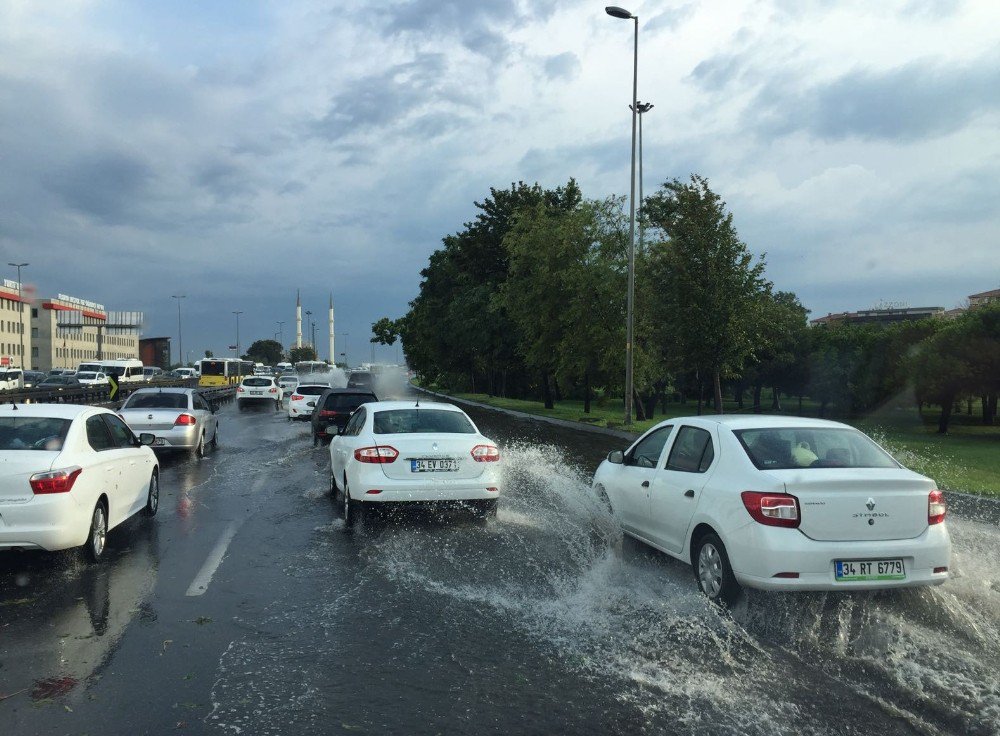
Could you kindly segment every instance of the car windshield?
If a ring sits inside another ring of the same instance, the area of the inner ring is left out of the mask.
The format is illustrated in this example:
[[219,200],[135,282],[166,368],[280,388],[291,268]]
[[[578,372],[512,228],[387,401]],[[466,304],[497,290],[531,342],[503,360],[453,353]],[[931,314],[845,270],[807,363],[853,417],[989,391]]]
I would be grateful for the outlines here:
[[375,434],[404,434],[427,433],[473,434],[477,431],[469,420],[462,412],[436,409],[407,408],[375,412],[373,422],[373,430]]
[[126,368],[122,366],[107,365],[103,367],[103,372],[107,375],[111,376],[120,377],[125,373]]
[[186,393],[164,392],[155,393],[137,393],[132,395],[121,408],[125,409],[188,409],[188,397]]
[[72,420],[60,418],[22,416],[14,417],[0,417],[0,450],[23,450],[56,451],[61,449]]
[[271,379],[261,378],[248,378],[243,380],[243,385],[251,387],[269,387],[273,385],[273,381]]
[[757,469],[766,470],[813,468],[898,468],[898,463],[869,438],[859,431],[847,428],[824,428],[797,427],[793,428],[764,428],[737,430],[733,431]]

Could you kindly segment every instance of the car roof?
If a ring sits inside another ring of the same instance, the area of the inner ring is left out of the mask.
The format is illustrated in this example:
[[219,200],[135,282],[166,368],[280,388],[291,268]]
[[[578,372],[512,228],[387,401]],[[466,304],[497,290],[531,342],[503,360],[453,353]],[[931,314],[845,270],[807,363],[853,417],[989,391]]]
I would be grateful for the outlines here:
[[667,420],[663,423],[682,423],[723,426],[733,430],[765,428],[850,428],[849,426],[839,422],[815,418],[759,414],[750,415],[734,414],[732,415],[710,415],[677,417]]
[[190,393],[197,392],[198,389],[187,387],[165,387],[161,388],[145,387],[131,392],[130,396],[138,394],[165,393]]
[[410,400],[410,401],[389,400],[385,401],[372,402],[368,405],[376,410],[415,409],[434,409],[452,411],[465,414],[462,409],[452,404],[447,403]]
[[313,387],[320,388],[325,388],[323,389],[332,388],[326,383],[300,383],[298,388],[309,388]]
[[334,394],[346,394],[353,395],[357,394],[368,395],[375,395],[373,391],[365,388],[334,388],[330,387],[325,393]]
[[31,404],[6,404],[0,405],[0,416],[16,416],[35,417],[73,419],[89,411],[96,411],[100,413],[114,413],[109,410],[99,407],[95,407],[87,405],[33,403]]

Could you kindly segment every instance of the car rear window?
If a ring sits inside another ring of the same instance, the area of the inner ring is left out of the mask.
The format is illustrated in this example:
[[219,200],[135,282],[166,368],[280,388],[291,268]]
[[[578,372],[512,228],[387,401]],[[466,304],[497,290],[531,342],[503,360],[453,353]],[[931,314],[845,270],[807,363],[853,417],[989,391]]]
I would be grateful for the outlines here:
[[81,380],[88,380],[95,379],[97,374],[88,372],[82,372],[77,374],[77,378]]
[[471,422],[461,412],[436,409],[425,409],[414,408],[381,411],[374,413],[373,430],[376,434],[448,433],[467,434],[474,434],[476,431]]
[[268,387],[273,385],[272,379],[266,378],[248,378],[243,380],[243,385],[253,387]]
[[323,393],[329,387],[323,386],[301,386],[295,389],[297,394],[310,396],[317,396]]
[[187,395],[183,393],[167,392],[163,393],[133,394],[122,407],[124,409],[157,409],[161,408],[168,409],[184,409],[188,408],[188,400]]
[[819,428],[798,427],[733,430],[751,460],[758,469],[765,470],[816,468],[898,468],[899,464],[862,432],[848,428]]
[[0,450],[23,450],[56,451],[61,449],[72,420],[58,418],[21,416],[15,417],[0,417]]
[[373,394],[367,393],[359,393],[355,394],[330,394],[324,402],[324,409],[333,410],[340,412],[352,412],[364,403],[374,402],[378,400]]

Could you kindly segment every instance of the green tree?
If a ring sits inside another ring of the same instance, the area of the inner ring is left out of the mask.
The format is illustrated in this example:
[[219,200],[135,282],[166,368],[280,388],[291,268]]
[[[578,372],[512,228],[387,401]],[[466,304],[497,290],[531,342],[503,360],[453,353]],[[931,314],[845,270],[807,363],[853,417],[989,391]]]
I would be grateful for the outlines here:
[[253,342],[247,350],[246,355],[248,359],[268,365],[272,366],[282,361],[284,356],[282,346],[280,343],[272,339],[265,339]]
[[214,355],[213,351],[209,350],[205,350],[204,353],[204,357],[207,359],[211,359],[215,356]]
[[371,343],[389,346],[394,345],[400,335],[400,326],[398,321],[390,320],[386,316],[373,323],[371,328],[373,336],[370,340]]
[[317,353],[313,347],[307,345],[305,346],[292,348],[289,352],[289,362],[294,363],[292,364],[302,361],[314,361],[318,360]]
[[658,314],[672,334],[671,340],[687,364],[713,380],[715,412],[722,412],[721,378],[739,375],[760,344],[763,296],[770,291],[770,284],[764,279],[764,258],[756,260],[739,237],[722,199],[711,190],[706,179],[693,174],[688,183],[676,179],[665,183],[660,191],[646,200],[644,208],[651,224],[666,236],[666,242],[650,246],[650,266],[656,271]]

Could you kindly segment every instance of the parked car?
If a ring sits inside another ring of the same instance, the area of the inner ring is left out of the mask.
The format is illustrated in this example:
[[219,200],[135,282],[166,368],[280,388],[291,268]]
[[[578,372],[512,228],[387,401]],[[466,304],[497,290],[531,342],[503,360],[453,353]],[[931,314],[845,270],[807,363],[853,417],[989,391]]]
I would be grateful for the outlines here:
[[86,372],[78,372],[75,377],[83,385],[105,385],[109,383],[108,378],[104,373]]
[[135,432],[152,432],[157,436],[152,446],[155,450],[187,450],[197,457],[204,457],[206,445],[216,449],[218,442],[218,419],[212,406],[196,388],[144,388],[133,392],[123,404],[118,413]]
[[241,384],[237,387],[237,408],[242,411],[248,404],[270,402],[276,411],[280,409],[283,396],[283,390],[274,378],[262,376],[248,376],[242,380]]
[[692,565],[700,588],[713,602],[732,603],[744,587],[774,590],[849,590],[937,585],[948,579],[951,544],[945,524],[945,499],[932,480],[906,469],[865,434],[847,425],[823,420],[774,416],[679,417],[656,425],[625,451],[613,451],[595,472],[594,489],[611,508],[626,534]]
[[288,396],[288,421],[300,419],[309,420],[312,415],[318,399],[330,386],[326,384],[317,384],[301,384],[295,387]]
[[458,407],[445,403],[387,401],[363,404],[353,415],[343,431],[334,437],[329,448],[331,463],[331,493],[342,502],[345,524],[349,526],[368,509],[385,504],[460,502],[471,507],[482,517],[495,515],[500,488],[500,452],[495,443],[482,435],[468,416]]
[[360,406],[365,403],[378,401],[377,397],[373,392],[351,389],[328,388],[318,397],[311,419],[313,446],[317,446],[321,441],[327,442],[337,433],[329,431],[334,428],[341,432],[346,426],[352,413]]
[[148,447],[155,439],[151,433],[137,437],[120,418],[107,409],[88,406],[39,404],[0,405],[0,506],[3,510],[3,522],[0,526],[0,549],[41,549],[51,551],[81,547],[88,558],[96,562],[103,556],[107,533],[141,510],[151,516],[157,512],[159,496],[159,468],[154,454]]

